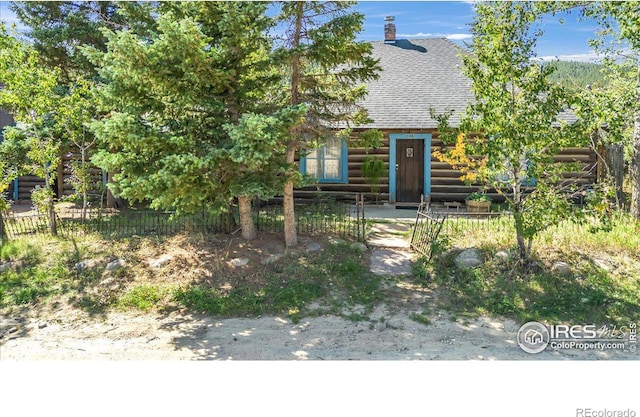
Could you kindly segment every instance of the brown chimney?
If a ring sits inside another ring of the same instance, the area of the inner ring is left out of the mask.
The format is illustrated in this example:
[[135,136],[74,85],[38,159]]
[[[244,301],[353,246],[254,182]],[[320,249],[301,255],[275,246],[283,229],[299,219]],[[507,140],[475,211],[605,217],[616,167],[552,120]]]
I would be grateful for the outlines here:
[[396,42],[396,27],[394,23],[392,22],[396,19],[395,18],[394,16],[389,16],[385,17],[385,22],[387,22],[384,27],[385,37],[385,43],[390,43],[392,44]]

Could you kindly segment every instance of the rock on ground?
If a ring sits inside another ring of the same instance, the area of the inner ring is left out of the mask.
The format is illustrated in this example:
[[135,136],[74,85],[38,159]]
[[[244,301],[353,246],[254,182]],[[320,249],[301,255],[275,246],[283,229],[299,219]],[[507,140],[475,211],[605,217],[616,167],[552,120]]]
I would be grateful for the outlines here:
[[88,260],[83,260],[75,264],[75,269],[79,272],[96,267],[98,265],[99,261],[95,259],[86,259]]
[[368,249],[367,245],[363,243],[359,242],[355,242],[350,245],[351,249],[361,252],[366,252]]
[[12,269],[15,267],[16,263],[12,262],[6,262],[8,263],[0,264],[0,272],[3,272],[7,270]]
[[552,265],[551,272],[552,272],[558,275],[565,276],[570,275],[572,271],[570,265],[569,265],[565,262],[557,262]]
[[107,272],[112,272],[117,270],[126,266],[126,261],[123,259],[119,258],[111,262],[106,265],[105,270]]
[[324,248],[319,244],[314,242],[310,242],[312,243],[307,244],[306,249],[307,252],[318,252],[322,250]]
[[454,261],[458,268],[474,268],[479,266],[483,264],[484,258],[482,252],[477,249],[473,248],[471,249],[467,249],[463,251],[458,255],[456,257]]
[[507,263],[510,257],[509,251],[502,250],[495,253],[494,258],[497,261],[501,263]]
[[244,266],[248,264],[249,260],[248,258],[235,258],[230,261],[230,264],[236,267],[240,267]]
[[156,259],[148,260],[148,263],[150,267],[155,268],[159,268],[169,262],[173,259],[173,255],[165,254]]

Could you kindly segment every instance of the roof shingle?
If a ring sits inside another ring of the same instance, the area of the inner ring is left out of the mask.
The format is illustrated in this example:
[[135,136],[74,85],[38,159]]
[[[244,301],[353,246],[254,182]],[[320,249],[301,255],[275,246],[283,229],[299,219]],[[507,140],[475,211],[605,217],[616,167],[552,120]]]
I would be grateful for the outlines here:
[[429,109],[434,108],[438,114],[450,109],[455,110],[449,121],[453,126],[457,126],[466,109],[467,103],[472,100],[471,81],[462,74],[462,63],[460,58],[461,48],[445,38],[430,38],[428,39],[397,40],[395,44],[387,44],[382,41],[371,42],[373,47],[372,54],[374,58],[379,58],[382,69],[379,79],[367,83],[368,94],[362,104],[367,108],[373,123],[362,127],[397,129],[437,128],[437,121],[430,118]]

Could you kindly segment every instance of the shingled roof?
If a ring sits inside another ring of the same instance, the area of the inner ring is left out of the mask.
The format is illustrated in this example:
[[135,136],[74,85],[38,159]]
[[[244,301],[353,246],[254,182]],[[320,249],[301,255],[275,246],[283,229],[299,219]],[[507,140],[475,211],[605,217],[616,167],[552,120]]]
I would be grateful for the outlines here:
[[[434,108],[437,114],[442,114],[450,109],[454,111],[449,121],[452,127],[457,127],[465,112],[467,104],[473,100],[473,94],[471,90],[471,80],[463,75],[460,54],[465,53],[459,46],[444,38],[430,38],[426,39],[397,40],[394,44],[381,41],[370,42],[373,46],[372,55],[380,60],[381,72],[378,80],[367,82],[368,94],[362,104],[366,107],[373,122],[362,127],[366,128],[391,129],[426,129],[437,128],[437,121],[431,118],[429,109]],[[576,122],[576,115],[570,111],[560,113],[558,119],[570,123]]]
[[369,115],[374,122],[364,127],[371,128],[402,129],[437,128],[437,122],[430,117],[429,109],[434,108],[437,113],[443,113],[448,109],[455,110],[449,122],[456,127],[464,113],[467,104],[473,97],[470,80],[462,74],[462,63],[459,55],[462,51],[460,47],[445,38],[398,40],[393,44],[382,41],[371,42],[373,48],[372,55],[380,60],[382,71],[378,80],[367,83],[368,95],[362,104],[368,109]]

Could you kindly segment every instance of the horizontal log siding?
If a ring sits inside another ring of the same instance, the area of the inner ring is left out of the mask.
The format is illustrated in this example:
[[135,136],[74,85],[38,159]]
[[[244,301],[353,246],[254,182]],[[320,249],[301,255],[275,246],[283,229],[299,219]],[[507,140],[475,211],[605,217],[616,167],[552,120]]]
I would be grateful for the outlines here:
[[39,177],[31,175],[23,176],[18,178],[18,200],[22,201],[31,199],[31,192],[38,186],[44,187],[45,183],[43,179]]
[[[364,193],[367,199],[374,199],[375,195],[371,194],[370,188],[362,174],[362,164],[367,156],[365,149],[349,147],[348,152],[348,184],[317,184],[297,189],[295,193],[297,197],[309,196],[321,192],[338,197],[356,193]],[[471,193],[478,190],[479,185],[467,186],[459,179],[461,175],[460,171],[452,168],[449,164],[438,161],[432,154],[431,161],[431,201],[462,201]],[[587,185],[596,182],[596,168],[597,161],[596,154],[588,148],[567,148],[561,152],[554,158],[556,162],[577,162],[583,164],[581,172],[567,172],[563,175],[568,181],[581,185]],[[389,133],[428,133],[432,135],[431,142],[432,149],[444,146],[438,132],[433,130],[410,129],[408,130],[383,130],[384,138],[381,149],[369,150],[368,154],[378,156],[385,162],[387,173],[380,181],[380,199],[388,202],[389,194],[388,171],[389,167]],[[487,193],[498,202],[504,199],[495,192]]]
[[[74,193],[72,185],[68,183],[68,180],[71,175],[71,169],[69,163],[75,159],[79,161],[81,157],[79,153],[75,154],[66,153],[62,157],[62,169],[58,170],[58,185],[62,181],[63,196],[68,196]],[[23,176],[18,178],[19,188],[19,197],[18,195],[19,201],[30,200],[31,196],[31,192],[37,185],[44,186],[44,179],[31,175]],[[99,168],[95,167],[91,169],[93,180],[101,183],[102,179],[102,172]]]

